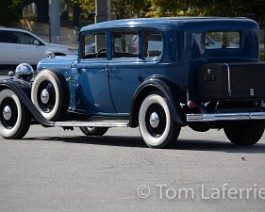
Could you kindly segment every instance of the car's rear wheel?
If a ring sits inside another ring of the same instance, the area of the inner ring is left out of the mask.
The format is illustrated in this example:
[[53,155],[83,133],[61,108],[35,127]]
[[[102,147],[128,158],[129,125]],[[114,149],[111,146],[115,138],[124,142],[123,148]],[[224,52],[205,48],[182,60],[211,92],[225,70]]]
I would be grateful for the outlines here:
[[232,124],[234,125],[230,124],[229,126],[224,127],[224,131],[227,137],[233,144],[238,145],[252,145],[258,142],[262,136],[264,132],[264,123],[255,121],[249,121],[247,122],[239,122]]
[[171,146],[177,139],[180,131],[180,127],[177,124],[172,117],[167,103],[164,97],[158,92],[148,94],[141,104],[138,117],[139,127],[141,135],[145,142],[149,147],[158,148],[162,148]]
[[65,78],[59,73],[53,71],[47,70],[42,70],[36,77],[34,81],[32,86],[31,97],[32,102],[42,115],[48,120],[57,120],[62,119],[66,112],[68,107],[69,99],[69,92],[67,84]]
[[105,134],[108,130],[108,128],[104,127],[80,127],[80,130],[87,136],[101,136]]
[[28,131],[30,126],[31,116],[31,115],[24,105],[13,91],[9,89],[4,89],[0,91],[0,133],[2,137],[9,139],[18,139],[23,137]]

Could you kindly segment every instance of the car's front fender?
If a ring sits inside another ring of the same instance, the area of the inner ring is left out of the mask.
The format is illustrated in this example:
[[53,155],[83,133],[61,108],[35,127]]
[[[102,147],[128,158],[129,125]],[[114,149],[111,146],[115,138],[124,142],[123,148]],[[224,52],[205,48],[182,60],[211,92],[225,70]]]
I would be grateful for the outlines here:
[[30,97],[31,93],[31,83],[23,80],[10,78],[11,79],[6,79],[0,80],[0,90],[7,88],[11,89],[12,91],[16,93],[16,94],[20,100],[27,108],[34,117],[36,120],[38,122],[44,126],[46,127],[50,127],[54,125],[53,122],[51,122],[45,119],[36,108],[32,102]]

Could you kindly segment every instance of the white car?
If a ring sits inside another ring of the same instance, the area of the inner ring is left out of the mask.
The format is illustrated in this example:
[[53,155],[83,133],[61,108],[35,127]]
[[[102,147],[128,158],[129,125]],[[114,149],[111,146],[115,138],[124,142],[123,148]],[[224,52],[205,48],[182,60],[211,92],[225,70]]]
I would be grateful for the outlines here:
[[42,59],[46,57],[48,52],[52,52],[56,56],[77,55],[77,50],[69,46],[59,45],[60,44],[47,43],[37,36],[30,32],[25,30],[13,28],[0,27],[0,65],[16,65],[25,62],[30,64],[35,65]]

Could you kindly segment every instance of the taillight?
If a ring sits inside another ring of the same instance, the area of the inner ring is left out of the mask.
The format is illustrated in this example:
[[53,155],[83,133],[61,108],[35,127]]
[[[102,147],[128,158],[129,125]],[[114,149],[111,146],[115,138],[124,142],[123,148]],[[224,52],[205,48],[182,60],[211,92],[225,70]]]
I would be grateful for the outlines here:
[[190,100],[187,102],[187,104],[188,108],[193,109],[196,107],[196,103],[194,101]]

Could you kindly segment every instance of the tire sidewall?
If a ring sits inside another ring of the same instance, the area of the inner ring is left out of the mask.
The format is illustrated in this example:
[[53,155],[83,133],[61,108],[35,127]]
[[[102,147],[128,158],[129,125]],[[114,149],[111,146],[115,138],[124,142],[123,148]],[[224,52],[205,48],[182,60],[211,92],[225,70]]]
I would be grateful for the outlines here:
[[238,145],[252,145],[258,142],[262,136],[264,132],[264,124],[263,122],[255,121],[249,121],[251,122],[237,123],[235,124],[224,128],[224,131],[227,137],[233,144]]
[[[172,121],[170,111],[168,106],[164,98],[159,94],[154,93],[149,95],[143,100],[143,101],[140,107],[138,119],[139,127],[142,137],[147,145],[151,147],[162,147],[168,144],[168,137],[170,136]],[[147,128],[146,123],[146,114],[149,107],[154,104],[159,104],[163,109],[166,115],[166,126],[164,131],[162,135],[158,137],[155,137],[150,134]]]
[[80,130],[87,136],[101,136],[105,134],[108,130],[108,128],[104,127],[80,127]]
[[[16,134],[21,130],[22,116],[23,111],[22,110],[22,106],[18,97],[12,90],[8,89],[3,89],[5,90],[0,91],[1,95],[0,96],[0,105],[1,105],[4,99],[8,97],[13,99],[16,105],[17,109],[17,118],[15,126],[9,129],[3,126],[2,122],[0,120],[0,133],[3,137],[10,138],[15,137]],[[2,111],[1,112],[2,114]]]
[[[57,77],[53,72],[48,70],[44,70],[39,73],[33,83],[31,93],[31,99],[33,103],[38,110],[42,115],[44,117],[48,120],[52,120],[59,115],[58,114],[60,108],[61,100],[60,85],[58,81]],[[38,91],[41,84],[42,83],[46,81],[49,81],[53,85],[55,92],[55,103],[53,108],[51,111],[47,113],[43,111],[40,107],[38,100]]]

